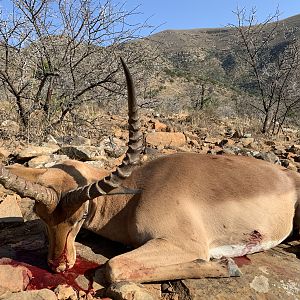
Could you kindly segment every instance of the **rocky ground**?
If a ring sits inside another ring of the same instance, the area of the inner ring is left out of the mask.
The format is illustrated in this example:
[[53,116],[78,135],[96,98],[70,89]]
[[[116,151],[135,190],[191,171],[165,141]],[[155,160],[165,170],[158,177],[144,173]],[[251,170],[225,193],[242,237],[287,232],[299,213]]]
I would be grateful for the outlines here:
[[[149,299],[300,299],[300,236],[294,236],[272,250],[237,259],[243,273],[240,278],[220,279],[182,280],[152,284],[139,285],[131,283],[118,284],[108,287],[103,278],[103,264],[111,257],[128,250],[125,246],[111,242],[86,231],[81,231],[77,239],[78,260],[74,268],[63,275],[52,274],[48,269],[46,263],[47,244],[43,225],[32,212],[33,202],[29,199],[21,199],[13,193],[0,187],[0,299]],[[167,120],[156,117],[145,117],[142,121],[146,146],[143,157],[144,161],[163,155],[179,152],[192,151],[202,153],[237,155],[246,155],[283,165],[288,168],[300,172],[300,133],[289,129],[280,137],[273,138],[259,137],[246,131],[241,130],[231,122],[221,122],[217,130],[212,133],[206,128],[193,128],[182,124],[182,120]],[[111,125],[111,134],[97,141],[78,136],[58,138],[50,137],[48,142],[40,145],[29,145],[24,142],[4,140],[0,141],[0,160],[6,164],[17,163],[32,167],[49,167],[68,158],[77,159],[102,168],[111,169],[120,163],[126,150],[127,133],[126,128],[126,120],[112,115],[109,121]]]

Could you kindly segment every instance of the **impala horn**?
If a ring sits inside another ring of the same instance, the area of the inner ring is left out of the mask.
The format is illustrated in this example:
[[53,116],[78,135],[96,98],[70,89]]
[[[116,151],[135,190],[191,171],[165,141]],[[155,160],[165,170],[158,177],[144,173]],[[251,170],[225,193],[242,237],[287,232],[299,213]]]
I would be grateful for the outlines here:
[[66,201],[66,204],[75,204],[79,205],[84,202],[106,194],[136,194],[140,192],[139,190],[135,190],[124,187],[121,186],[122,182],[128,177],[130,176],[133,170],[140,162],[140,157],[143,147],[143,136],[141,130],[141,126],[138,115],[138,108],[137,104],[134,84],[129,70],[123,59],[121,58],[122,65],[126,78],[128,97],[128,116],[129,136],[128,149],[122,162],[115,171],[101,180],[68,192],[63,195],[63,201]]
[[[99,196],[110,193],[113,194],[134,194],[139,193],[139,191],[121,187],[121,184],[131,173],[133,169],[140,161],[140,156],[143,146],[143,136],[140,130],[141,126],[139,120],[134,86],[132,78],[128,68],[121,57],[121,62],[123,67],[126,79],[128,93],[129,139],[127,152],[120,166],[108,176],[103,179],[86,186],[67,192],[63,197],[64,201],[69,203],[74,201],[78,204],[83,203],[88,200],[91,200]],[[60,201],[62,197],[54,189],[35,183],[31,182],[13,174],[6,169],[3,164],[0,164],[0,183],[6,188],[14,191],[22,197],[28,197],[45,205],[49,212],[52,212]]]
[[13,174],[6,169],[3,164],[0,164],[0,182],[6,189],[10,189],[18,194],[22,197],[28,197],[38,202],[42,202],[51,213],[54,210],[58,203],[60,198],[57,192],[53,189],[24,179],[20,177]]

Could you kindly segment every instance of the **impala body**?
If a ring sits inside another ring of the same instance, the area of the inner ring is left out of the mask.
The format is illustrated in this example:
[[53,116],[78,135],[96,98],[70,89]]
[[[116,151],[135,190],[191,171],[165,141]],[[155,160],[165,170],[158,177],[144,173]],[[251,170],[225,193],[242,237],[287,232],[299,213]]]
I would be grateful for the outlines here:
[[[68,161],[48,169],[36,169],[21,167],[0,168],[0,183],[24,196],[28,196],[36,200],[35,210],[47,226],[49,241],[48,263],[53,270],[61,273],[74,265],[76,258],[74,242],[76,235],[82,226],[104,237],[135,247],[136,249],[110,259],[107,263],[107,279],[112,282],[117,281],[131,281],[144,282],[185,278],[236,276],[240,274],[238,268],[230,258],[244,255],[268,249],[277,245],[291,233],[293,228],[300,230],[300,174],[266,162],[247,157],[202,155],[193,153],[181,153],[158,158],[137,168],[137,158],[141,151],[141,140],[135,107],[136,103],[133,101],[129,122],[130,140],[125,162],[112,174],[77,161]],[[125,66],[129,98],[134,98],[133,87],[129,73]]]

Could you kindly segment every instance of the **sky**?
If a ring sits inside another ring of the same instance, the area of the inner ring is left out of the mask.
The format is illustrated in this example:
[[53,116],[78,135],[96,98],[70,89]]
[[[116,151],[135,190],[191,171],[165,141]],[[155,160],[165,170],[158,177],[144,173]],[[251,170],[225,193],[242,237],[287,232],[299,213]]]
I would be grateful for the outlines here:
[[[256,7],[258,19],[262,21],[269,15],[275,12],[278,7],[281,13],[280,20],[300,13],[300,0],[210,0],[108,0],[120,5],[124,3],[124,8],[129,11],[137,7],[136,12],[140,12],[129,19],[129,24],[142,23],[147,19],[149,24],[155,28],[154,32],[157,32],[168,29],[189,29],[198,28],[223,27],[229,24],[235,23],[235,17],[232,11],[236,10],[237,7],[242,8],[246,8],[249,12],[251,8]],[[0,0],[0,7],[9,11],[11,7],[11,0]],[[151,33],[149,30],[145,30],[140,33],[145,36]],[[104,3],[106,0],[91,0]]]
[[249,9],[256,7],[259,20],[263,20],[269,15],[275,12],[277,7],[281,13],[280,19],[286,18],[300,13],[300,0],[257,0],[253,1],[247,0],[143,0],[127,0],[125,6],[128,10],[139,5],[138,10],[141,14],[135,17],[137,21],[143,20],[150,18],[148,23],[156,27],[157,26],[156,32],[168,29],[189,29],[196,28],[219,27],[224,27],[230,23],[234,23],[235,19],[232,11],[236,10],[236,7]]

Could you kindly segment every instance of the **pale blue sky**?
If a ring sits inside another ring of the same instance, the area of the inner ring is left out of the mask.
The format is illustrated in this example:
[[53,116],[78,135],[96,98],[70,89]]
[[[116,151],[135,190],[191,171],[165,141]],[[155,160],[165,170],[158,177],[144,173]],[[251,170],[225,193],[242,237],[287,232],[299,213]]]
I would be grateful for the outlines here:
[[156,26],[161,25],[157,31],[161,31],[167,29],[186,29],[212,27],[222,27],[235,21],[232,11],[236,9],[237,7],[249,9],[256,7],[258,12],[258,16],[262,20],[270,14],[275,12],[278,5],[281,14],[282,12],[281,19],[300,13],[300,0],[257,0],[253,1],[247,0],[143,0],[127,0],[125,6],[127,8],[132,8],[139,5],[141,6],[137,9],[143,14],[135,18],[142,20],[150,16],[149,23]]
[[[137,11],[141,13],[130,18],[130,23],[142,22],[149,17],[148,24],[158,27],[155,32],[161,31],[167,29],[187,29],[213,27],[222,27],[235,22],[235,18],[232,12],[238,7],[242,8],[245,7],[248,11],[253,7],[257,7],[258,17],[263,21],[268,15],[274,13],[278,6],[281,13],[281,19],[298,14],[300,14],[300,0],[212,0],[110,0],[114,3],[120,4],[124,3],[125,9],[130,10],[138,6]],[[11,10],[10,0],[0,0],[0,6],[5,10]],[[148,34],[150,30],[146,30],[143,34]],[[105,2],[106,0],[97,0]]]

